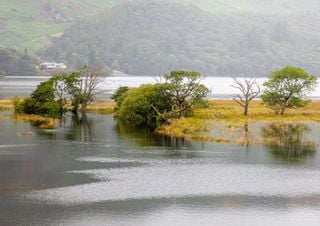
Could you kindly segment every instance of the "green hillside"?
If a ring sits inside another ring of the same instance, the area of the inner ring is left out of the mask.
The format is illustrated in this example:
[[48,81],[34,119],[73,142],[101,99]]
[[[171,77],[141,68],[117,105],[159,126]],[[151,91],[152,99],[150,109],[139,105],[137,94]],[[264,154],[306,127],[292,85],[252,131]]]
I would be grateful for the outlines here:
[[[98,14],[100,12],[116,5],[120,2],[128,2],[125,0],[31,0],[0,0],[0,46],[12,48],[22,51],[27,47],[31,54],[40,49],[51,46],[51,37],[60,37],[65,29],[69,27],[79,19]],[[307,0],[303,1],[299,0],[171,0],[169,1],[189,6],[195,6],[205,11],[216,14],[245,13],[270,14],[277,14],[320,13],[320,5],[318,0]]]
[[214,14],[203,11],[189,4],[183,5],[177,3],[146,1],[132,1],[122,3],[106,13],[74,25],[66,30],[62,38],[56,39],[53,47],[46,52],[45,57],[49,60],[53,59],[65,62],[70,66],[78,67],[84,64],[97,65],[103,65],[132,74],[148,74],[157,75],[171,68],[181,68],[198,70],[208,75],[229,76],[241,75],[246,76],[266,76],[271,70],[289,64],[300,66],[314,73],[319,74],[320,56],[320,30],[314,28],[320,27],[320,16],[315,14],[283,14],[275,15],[248,13]]
[[117,0],[31,0],[0,0],[0,46],[14,48],[20,50],[24,50],[24,48],[28,48],[29,52],[33,52],[38,49],[44,46],[50,46],[50,41],[49,37],[54,35],[58,36],[77,19],[96,14],[101,11],[114,5]]

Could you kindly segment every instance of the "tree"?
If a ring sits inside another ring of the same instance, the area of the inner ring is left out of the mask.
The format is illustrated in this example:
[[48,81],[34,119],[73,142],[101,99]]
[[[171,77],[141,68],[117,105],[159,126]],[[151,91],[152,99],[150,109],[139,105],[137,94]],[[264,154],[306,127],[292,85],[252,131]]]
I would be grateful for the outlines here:
[[26,99],[21,102],[20,101],[16,101],[15,109],[18,111],[16,112],[21,111],[28,114],[36,114],[53,117],[58,117],[60,112],[60,107],[56,101],[55,100],[54,90],[53,85],[51,80],[49,80],[39,84],[35,90],[32,93],[30,97]]
[[124,98],[119,98],[115,99],[121,101],[117,114],[118,118],[128,123],[135,125],[147,125],[153,127],[160,123],[162,119],[162,114],[171,110],[173,103],[171,98],[167,96],[169,94],[163,91],[164,84],[154,84],[156,85],[149,84],[145,84],[147,85],[142,85],[137,88],[133,88],[129,90],[122,94],[122,96],[125,95]]
[[62,117],[62,116],[65,111],[65,106],[67,102],[68,89],[66,81],[68,76],[68,74],[66,73],[62,73],[54,76],[48,80],[51,82],[53,89],[53,95],[54,93],[56,103],[59,105],[60,116]]
[[179,117],[185,117],[187,110],[190,110],[194,105],[208,94],[209,90],[206,86],[200,84],[201,80],[203,77],[199,72],[182,70],[174,70],[169,73],[164,75],[165,83],[168,87],[168,91],[172,97],[173,102],[174,104],[172,114],[176,114]]
[[65,81],[67,86],[67,89],[72,99],[72,104],[75,112],[78,108],[81,104],[81,113],[84,114],[86,113],[87,106],[95,99],[98,85],[102,82],[101,70],[96,68],[89,68],[88,66],[84,66],[78,71],[72,73],[67,77]]
[[256,79],[250,78],[251,79],[246,79],[243,81],[237,80],[239,79],[234,78],[234,85],[231,85],[231,88],[232,87],[239,90],[241,94],[237,94],[233,96],[233,100],[237,103],[242,107],[244,108],[244,115],[246,115],[248,114],[249,104],[252,100],[260,94],[260,87],[258,83],[257,84]]
[[283,115],[286,108],[295,108],[302,107],[306,105],[307,101],[304,100],[306,95],[314,89],[317,83],[317,78],[313,75],[300,68],[292,66],[287,66],[280,69],[276,70],[272,72],[270,78],[263,84],[265,89],[261,97],[264,103],[269,107],[274,110],[276,114]]
[[111,97],[111,99],[113,99],[116,103],[117,104],[116,109],[120,108],[122,102],[125,98],[126,97],[129,90],[129,87],[127,86],[120,86]]

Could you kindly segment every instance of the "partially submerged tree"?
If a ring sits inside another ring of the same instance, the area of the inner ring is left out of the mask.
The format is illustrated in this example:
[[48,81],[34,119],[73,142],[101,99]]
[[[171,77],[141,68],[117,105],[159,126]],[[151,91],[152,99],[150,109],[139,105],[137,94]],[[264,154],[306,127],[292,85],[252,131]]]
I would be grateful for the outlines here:
[[156,85],[149,84],[145,84],[147,85],[142,85],[137,88],[133,88],[122,94],[123,96],[125,93],[125,98],[121,99],[121,103],[117,112],[117,116],[124,121],[134,125],[143,125],[155,126],[159,123],[161,123],[162,117],[161,119],[162,114],[171,110],[173,104],[172,99],[168,97],[166,93],[162,93],[161,91],[163,84],[154,84]]
[[28,98],[22,101],[16,101],[15,106],[15,108],[19,114],[19,110],[20,111],[24,113],[31,114],[36,114],[53,117],[59,117],[59,106],[55,100],[54,89],[51,80],[48,80],[39,84],[36,89],[32,92],[30,98]]
[[241,94],[237,94],[233,96],[233,100],[241,106],[244,110],[244,115],[246,115],[248,114],[249,106],[250,102],[260,94],[260,87],[258,83],[257,84],[256,79],[251,78],[249,79],[245,79],[242,81],[238,79],[234,78],[234,84],[230,86],[232,87],[239,90]]
[[198,103],[202,101],[209,91],[205,86],[200,83],[202,77],[199,72],[187,71],[173,71],[164,76],[166,82],[162,83],[143,85],[137,88],[130,89],[127,87],[121,87],[114,93],[113,98],[117,103],[118,110],[117,115],[119,118],[129,123],[138,125],[145,124],[153,126],[166,122],[174,117],[182,117],[186,116],[186,112],[191,110]]
[[53,88],[53,92],[55,97],[55,100],[59,106],[60,116],[62,116],[63,115],[65,111],[65,107],[67,103],[68,92],[67,87],[66,80],[68,76],[68,74],[66,73],[62,73],[54,76],[49,80],[51,83]]
[[87,67],[89,66],[85,66],[78,71],[71,73],[65,80],[69,94],[71,95],[72,103],[75,113],[81,105],[81,113],[84,114],[86,113],[87,107],[90,103],[94,101],[97,93],[97,88],[102,81],[101,73],[101,69],[91,68]]
[[300,68],[292,66],[286,66],[286,67],[276,70],[272,73],[269,79],[263,84],[265,89],[261,97],[264,103],[269,107],[274,110],[276,114],[283,115],[286,108],[296,108],[305,106],[307,102],[305,99],[306,95],[316,87],[317,82],[317,78],[313,75]]
[[209,89],[201,83],[203,76],[199,72],[182,70],[174,70],[169,73],[164,75],[165,83],[168,89],[167,91],[171,94],[174,104],[172,114],[176,114],[179,117],[185,117],[187,111],[191,109],[198,101],[205,97],[209,93]]
[[79,106],[81,106],[81,111],[83,115],[85,114],[87,107],[95,98],[97,87],[101,82],[100,70],[96,69],[90,69],[86,66],[78,71],[59,74],[52,77],[47,81],[40,83],[32,93],[31,96],[23,101],[17,100],[15,102],[15,110],[29,114],[37,114],[57,117],[62,116],[65,111],[65,107],[68,101],[71,101],[71,103],[74,108],[74,112],[77,112]]

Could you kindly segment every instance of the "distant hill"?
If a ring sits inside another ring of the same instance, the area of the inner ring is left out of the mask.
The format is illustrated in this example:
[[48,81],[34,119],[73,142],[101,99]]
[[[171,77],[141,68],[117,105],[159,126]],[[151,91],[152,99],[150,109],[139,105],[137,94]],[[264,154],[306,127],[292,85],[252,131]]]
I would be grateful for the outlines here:
[[39,62],[34,58],[30,56],[26,53],[20,53],[15,50],[6,48],[1,48],[0,46],[0,75],[9,76],[13,75],[17,76],[32,76],[37,74],[37,70],[36,67]]
[[0,46],[14,48],[22,51],[26,48],[28,48],[29,52],[33,52],[44,47],[52,45],[51,44],[49,37],[54,36],[59,37],[65,29],[78,19],[93,15],[101,11],[114,5],[118,0],[0,0]]
[[[313,0],[305,0],[304,5],[314,5],[313,12],[303,11],[303,4],[296,0],[285,1],[280,0],[284,5],[278,4],[276,0],[240,0],[234,5],[231,0],[209,1],[201,0],[197,1],[185,0],[179,3],[164,1],[125,1],[103,14],[77,23],[66,29],[63,36],[54,40],[54,48],[50,48],[43,56],[49,60],[53,59],[59,61],[67,62],[69,66],[78,67],[83,64],[98,65],[105,65],[132,74],[144,74],[157,75],[169,69],[180,68],[199,70],[207,75],[226,76],[267,76],[271,70],[289,64],[300,66],[318,75],[320,62],[320,30],[315,28],[320,27],[320,16],[316,12],[319,7]],[[218,3],[226,8],[232,5],[231,12],[235,8],[237,12],[231,13],[212,13],[216,8]],[[270,10],[259,14],[259,6],[269,6]],[[273,13],[272,7],[279,8],[279,13]],[[257,6],[251,10],[246,10],[250,6]],[[290,8],[286,13],[284,8]]]
[[191,4],[196,6],[203,10],[214,13],[218,13],[222,14],[229,13],[245,13],[268,14],[297,14],[316,13],[320,13],[320,4],[319,0],[176,0],[177,3]]
[[[22,51],[26,48],[32,53],[52,45],[51,38],[59,37],[63,34],[64,30],[68,28],[76,21],[90,16],[99,14],[103,10],[108,9],[120,3],[127,2],[131,0],[0,0],[0,46],[12,48]],[[309,14],[320,13],[320,7],[319,0],[220,0],[168,0],[174,2],[188,6],[195,6],[205,11],[215,14],[252,13],[259,14]]]

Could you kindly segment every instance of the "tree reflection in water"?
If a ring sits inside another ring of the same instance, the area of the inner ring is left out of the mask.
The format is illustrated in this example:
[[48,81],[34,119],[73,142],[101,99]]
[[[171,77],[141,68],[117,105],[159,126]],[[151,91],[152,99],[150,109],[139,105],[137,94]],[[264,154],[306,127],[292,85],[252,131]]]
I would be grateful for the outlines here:
[[272,123],[262,128],[262,134],[263,142],[270,150],[273,156],[285,160],[292,161],[296,161],[308,158],[314,156],[316,150],[316,146],[315,142],[310,139],[306,136],[306,132],[310,131],[309,127],[304,124],[282,123]]
[[[135,145],[142,147],[154,147],[156,150],[161,150],[165,152],[161,152],[169,157],[178,157],[193,158],[197,156],[197,151],[199,148],[193,146],[193,142],[183,138],[171,137],[167,136],[159,135],[149,128],[144,126],[131,126],[120,121],[122,120],[117,120],[115,128],[120,137],[124,138],[126,140],[134,141]],[[194,150],[192,151],[185,151],[188,150]]]

